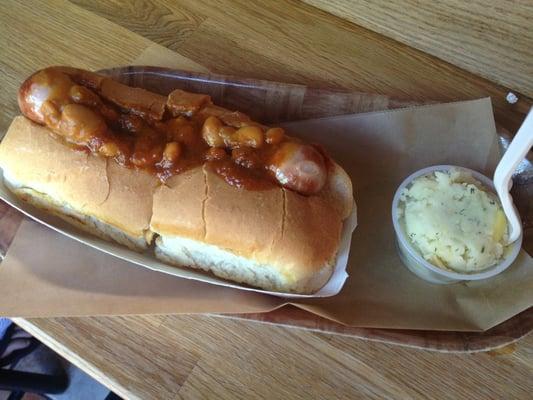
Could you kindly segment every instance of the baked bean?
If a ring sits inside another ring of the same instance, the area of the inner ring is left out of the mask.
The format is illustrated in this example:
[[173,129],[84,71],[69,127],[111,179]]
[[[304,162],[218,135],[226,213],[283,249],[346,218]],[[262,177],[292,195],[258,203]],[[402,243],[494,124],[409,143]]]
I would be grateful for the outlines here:
[[163,158],[171,162],[174,162],[178,160],[181,154],[181,147],[179,143],[177,142],[170,142],[168,143],[167,143],[163,152]]
[[218,118],[214,116],[209,116],[205,121],[202,128],[202,137],[210,147],[224,147],[225,144],[223,139],[220,137],[219,132],[222,127],[222,122]]
[[220,118],[224,124],[234,127],[239,128],[255,123],[250,119],[250,117],[243,113],[238,111],[232,112],[225,112],[220,115]]
[[277,127],[275,128],[271,128],[266,131],[265,135],[265,139],[266,143],[271,144],[278,144],[282,142],[284,138],[284,130],[281,128]]
[[196,143],[199,138],[199,136],[194,125],[184,117],[176,117],[178,118],[173,118],[165,122],[159,122],[155,124],[158,131],[165,135],[168,141],[175,141],[187,146]]
[[115,143],[111,142],[107,142],[100,146],[98,150],[101,155],[108,157],[113,157],[117,156],[119,152],[119,148],[118,147]]
[[224,126],[219,130],[219,135],[223,140],[226,146],[231,148],[233,146],[234,142],[234,135],[236,131],[237,130],[233,127],[229,126]]
[[247,126],[238,129],[235,133],[232,138],[239,146],[243,146],[255,148],[259,148],[263,145],[264,141],[264,137],[263,130],[256,126]]
[[102,117],[97,113],[85,106],[73,103],[63,107],[59,129],[64,135],[77,142],[87,142],[91,137],[104,135],[107,131],[107,127]]

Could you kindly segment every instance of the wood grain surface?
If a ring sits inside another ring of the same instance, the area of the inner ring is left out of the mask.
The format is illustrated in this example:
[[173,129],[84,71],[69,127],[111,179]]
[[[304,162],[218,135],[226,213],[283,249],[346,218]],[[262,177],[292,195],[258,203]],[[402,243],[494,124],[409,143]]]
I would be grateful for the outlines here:
[[[333,336],[288,328],[205,316],[154,316],[148,317],[82,318],[67,318],[32,321],[16,320],[18,324],[125,398],[154,399],[247,399],[254,398],[277,399],[308,399],[312,398],[365,399],[529,399],[532,392],[533,335],[517,344],[491,353],[461,354],[446,354],[404,348],[387,344],[362,341],[337,335]],[[131,332],[125,335],[124,326],[129,326]]]
[[425,0],[365,0],[361,1],[339,0],[304,0],[305,2],[323,10],[423,51],[529,96],[533,96],[533,30],[531,26],[533,19],[533,2],[516,0],[443,0],[439,1]]
[[[2,87],[0,94],[0,128],[3,132],[17,111],[15,96],[18,85],[31,72],[46,65],[63,64],[95,69],[127,64],[152,45],[167,54],[169,63],[198,65],[212,72],[332,88],[342,88],[390,95],[415,101],[431,99],[446,101],[492,96],[498,123],[514,132],[532,101],[524,96],[513,107],[504,101],[508,88],[308,5],[295,2],[265,2],[261,5],[245,1],[169,1],[122,2],[4,1],[0,10],[0,36]],[[529,398],[532,391],[532,339],[530,335],[512,347],[493,354],[447,355],[275,326],[204,316],[150,316],[150,317],[20,320],[15,321],[121,395],[128,398],[308,398],[312,397],[367,398]]]
[[[41,2],[7,0],[0,10],[0,48],[8,49],[9,56],[0,60],[0,71],[8,78],[0,98],[0,103],[10,117],[16,113],[14,98],[19,79],[40,67],[51,64],[67,64],[93,69],[123,65],[137,56],[152,42],[204,66],[212,72],[316,86],[363,91],[418,101],[433,99],[437,101],[451,101],[491,96],[498,122],[513,132],[517,129],[525,111],[533,104],[531,98],[523,97],[513,107],[504,100],[508,89],[426,54],[310,6],[296,2],[271,1],[258,4],[244,0],[194,1],[124,1],[102,2],[75,0],[76,4],[56,0]],[[188,28],[176,31],[170,44],[168,30],[177,25]],[[0,128],[5,128],[10,118],[2,117]],[[161,38],[155,33],[165,28],[167,32]]]

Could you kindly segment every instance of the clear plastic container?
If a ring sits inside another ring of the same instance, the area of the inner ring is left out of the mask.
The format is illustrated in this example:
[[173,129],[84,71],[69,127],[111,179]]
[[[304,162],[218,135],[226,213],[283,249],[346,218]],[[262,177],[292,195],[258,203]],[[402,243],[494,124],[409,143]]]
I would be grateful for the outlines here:
[[488,268],[476,273],[462,273],[445,270],[434,265],[424,259],[411,243],[405,233],[402,220],[398,213],[401,193],[407,187],[418,177],[432,174],[436,171],[447,171],[453,168],[467,172],[480,182],[487,188],[495,192],[492,180],[476,171],[462,167],[447,165],[438,165],[425,168],[414,173],[405,179],[398,188],[395,194],[392,205],[392,219],[397,241],[397,245],[400,257],[403,263],[408,269],[419,277],[429,282],[439,284],[449,284],[464,281],[480,280],[492,277],[502,272],[510,266],[518,255],[521,248],[522,240],[522,234],[518,240],[506,247],[504,256],[500,262]]

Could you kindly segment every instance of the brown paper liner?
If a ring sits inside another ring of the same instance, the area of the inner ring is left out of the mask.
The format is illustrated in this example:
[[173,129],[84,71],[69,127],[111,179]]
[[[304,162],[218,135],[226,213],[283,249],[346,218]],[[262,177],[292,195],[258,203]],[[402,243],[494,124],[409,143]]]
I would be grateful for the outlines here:
[[[458,164],[490,174],[498,160],[496,135],[490,99],[290,123],[291,131],[324,144],[337,161],[349,172],[353,180],[359,212],[359,226],[354,234],[349,265],[349,278],[341,293],[333,298],[292,302],[299,308],[315,314],[304,320],[301,310],[284,312],[285,308],[266,313],[285,304],[283,299],[174,278],[131,265],[77,243],[33,222],[24,221],[0,269],[0,282],[4,296],[0,308],[0,315],[25,317],[38,316],[198,313],[250,313],[248,318],[318,329],[347,334],[353,329],[378,328],[454,331],[480,331],[489,329],[531,307],[533,300],[533,261],[524,251],[511,268],[497,277],[486,281],[443,286],[432,285],[420,280],[402,266],[396,252],[390,216],[390,205],[394,191],[404,177],[415,170],[433,164]],[[324,115],[327,101],[334,105],[334,92],[310,90],[296,85],[287,85],[287,93],[283,92],[284,84],[275,84],[277,92],[288,96],[291,112],[265,111],[272,120],[307,117],[314,99],[321,99],[313,112]],[[365,103],[363,94],[341,95],[342,102],[350,99],[352,106],[340,107],[353,113],[363,103],[371,109],[401,106],[401,102],[374,95]],[[249,97],[265,96],[273,99],[269,83],[259,81],[252,95],[238,95],[238,89],[211,88],[223,101],[227,94],[229,104],[244,101],[249,106]],[[498,336],[512,341],[531,328],[527,311],[521,315],[522,324],[510,324],[514,330]],[[0,240],[8,241],[17,225],[13,212],[4,210],[8,217],[2,219]],[[299,98],[301,107],[295,106],[295,98]]]

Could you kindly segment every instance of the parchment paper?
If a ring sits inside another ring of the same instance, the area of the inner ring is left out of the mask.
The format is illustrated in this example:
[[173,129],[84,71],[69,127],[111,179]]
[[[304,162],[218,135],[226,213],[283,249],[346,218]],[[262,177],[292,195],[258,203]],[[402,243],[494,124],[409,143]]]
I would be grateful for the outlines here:
[[[490,176],[498,160],[495,128],[490,100],[482,100],[427,106],[408,109],[330,118],[289,124],[291,131],[324,144],[337,161],[347,170],[353,180],[358,208],[358,227],[353,236],[348,269],[349,277],[341,293],[329,299],[292,301],[297,306],[331,319],[353,326],[445,330],[485,330],[533,305],[533,260],[524,251],[505,273],[486,281],[443,286],[430,284],[419,279],[404,268],[396,252],[390,212],[391,202],[396,188],[405,176],[418,169],[432,164],[456,164],[475,169]],[[283,299],[174,278],[128,264],[71,240],[35,223],[26,221],[21,227],[5,259],[0,266],[0,284],[4,295],[0,307],[0,315],[17,316],[50,316],[161,313],[239,313],[267,311],[285,304]]]
[[515,263],[505,272],[489,280],[449,285],[434,285],[417,278],[402,265],[397,253],[391,218],[391,205],[394,192],[405,177],[417,170],[430,165],[447,164],[465,166],[491,177],[499,159],[496,132],[490,99],[477,100],[399,110],[339,117],[290,124],[286,127],[324,144],[351,176],[358,205],[358,227],[353,236],[348,272],[350,276],[341,293],[327,302],[315,301],[299,302],[300,307],[325,317],[350,325],[368,327],[432,329],[437,330],[484,330],[490,328],[533,305],[533,259],[523,250]]

